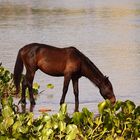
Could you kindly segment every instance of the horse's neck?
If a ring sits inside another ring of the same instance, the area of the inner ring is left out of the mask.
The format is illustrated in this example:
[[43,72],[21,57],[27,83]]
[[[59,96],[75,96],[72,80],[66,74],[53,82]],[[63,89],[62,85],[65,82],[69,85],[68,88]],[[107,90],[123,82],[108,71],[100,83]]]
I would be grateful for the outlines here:
[[104,76],[101,72],[95,65],[91,63],[92,64],[88,64],[84,65],[84,76],[87,78],[99,88],[100,88],[100,86],[103,81]]

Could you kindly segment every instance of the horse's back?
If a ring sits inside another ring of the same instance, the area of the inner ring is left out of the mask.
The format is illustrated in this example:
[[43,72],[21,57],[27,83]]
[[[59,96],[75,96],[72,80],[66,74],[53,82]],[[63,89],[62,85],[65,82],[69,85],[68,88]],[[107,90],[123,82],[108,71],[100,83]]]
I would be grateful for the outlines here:
[[37,54],[38,62],[37,64],[40,69],[44,72],[50,75],[57,76],[62,76],[66,74],[66,73],[70,73],[74,69],[76,64],[74,62],[78,60],[78,59],[74,57],[73,53],[75,48],[74,47],[60,48],[49,46],[44,47],[46,48],[41,48],[39,53]]
[[71,53],[76,54],[78,52],[79,54],[79,50],[76,48],[72,46],[63,48],[55,47],[50,45],[38,43],[30,43],[32,44],[28,44],[21,48],[19,51],[23,53],[25,52],[26,54],[32,52],[32,51],[36,51],[36,53],[45,51],[46,53],[48,51],[49,53],[53,52],[51,53],[61,53],[59,54],[63,53],[68,54],[73,54]]

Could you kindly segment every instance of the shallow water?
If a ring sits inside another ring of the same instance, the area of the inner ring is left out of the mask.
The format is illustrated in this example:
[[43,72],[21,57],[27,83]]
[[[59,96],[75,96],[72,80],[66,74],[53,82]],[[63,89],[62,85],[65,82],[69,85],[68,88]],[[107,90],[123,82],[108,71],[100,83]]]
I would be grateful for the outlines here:
[[[115,1],[109,0],[104,1],[100,0],[70,0],[69,2],[66,0],[44,0],[40,1],[36,0],[32,1],[25,0],[21,1],[15,0],[0,0],[0,60],[6,68],[7,67],[11,72],[13,69],[17,53],[20,47],[32,42],[38,42],[52,45],[60,47],[74,46],[79,49],[91,59],[104,74],[110,77],[110,81],[112,82],[115,94],[117,98],[123,101],[129,99],[133,101],[137,104],[139,104],[140,96],[140,34],[140,1],[136,0],[125,0],[123,1],[119,0]],[[39,108],[43,107],[52,109],[53,112],[58,111],[62,88],[63,78],[57,78],[46,75],[39,71],[35,75],[35,82],[38,82],[41,86],[40,91],[45,89],[45,91],[37,98],[36,104],[34,111],[37,115]],[[97,111],[97,104],[103,100],[99,93],[98,89],[87,79],[81,77],[80,84],[80,109],[83,107],[87,107],[92,111]],[[66,99],[69,112],[72,112],[74,108],[74,97],[71,84]],[[46,89],[46,85],[51,82],[54,86],[54,89]]]

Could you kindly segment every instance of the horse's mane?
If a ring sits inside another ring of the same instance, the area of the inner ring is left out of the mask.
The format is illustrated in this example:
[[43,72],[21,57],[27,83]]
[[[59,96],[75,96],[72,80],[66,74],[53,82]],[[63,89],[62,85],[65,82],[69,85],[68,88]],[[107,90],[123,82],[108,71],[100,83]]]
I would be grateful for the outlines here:
[[102,77],[104,77],[103,73],[99,70],[95,64],[85,55],[80,51],[77,49],[77,52],[81,57],[85,62],[86,60],[86,63],[90,66],[93,71]]

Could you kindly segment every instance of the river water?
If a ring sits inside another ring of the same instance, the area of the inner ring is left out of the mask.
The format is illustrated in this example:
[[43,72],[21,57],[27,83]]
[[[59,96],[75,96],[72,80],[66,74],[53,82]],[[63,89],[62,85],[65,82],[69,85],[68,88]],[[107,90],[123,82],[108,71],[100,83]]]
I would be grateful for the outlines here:
[[[133,101],[137,104],[139,104],[140,98],[140,0],[105,0],[107,1],[99,0],[47,0],[40,0],[42,1],[34,0],[0,0],[0,60],[3,64],[6,67],[11,71],[13,71],[15,61],[18,50],[23,46],[29,43],[36,42],[48,44],[60,47],[75,46],[92,60],[103,73],[109,77],[111,82],[112,82],[115,94],[118,100],[125,100],[129,99]],[[57,78],[46,75],[39,71],[37,71],[34,82],[38,82],[40,85],[40,91],[46,90],[40,94],[36,101],[37,105],[35,107],[34,111],[37,115],[39,108],[48,108],[52,110],[52,112],[57,112],[59,108],[59,103],[62,93],[63,78]],[[87,79],[81,77],[80,82],[80,110],[84,107],[88,107],[90,111],[97,111],[97,104],[103,100],[99,93],[98,89]],[[74,97],[71,83],[67,94],[66,101],[68,105],[68,111],[72,112],[74,108]],[[50,83],[54,85],[54,89],[47,89],[46,85]]]

